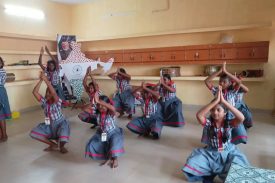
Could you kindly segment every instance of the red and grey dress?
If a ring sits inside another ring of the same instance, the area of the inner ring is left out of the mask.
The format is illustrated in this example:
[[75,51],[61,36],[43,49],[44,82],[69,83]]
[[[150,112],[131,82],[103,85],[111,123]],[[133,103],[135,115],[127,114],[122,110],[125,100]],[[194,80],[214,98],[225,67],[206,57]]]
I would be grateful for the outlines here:
[[2,67],[0,70],[0,121],[7,119],[9,119],[11,118],[11,114],[9,102],[8,96],[6,90],[4,86],[5,85],[6,77],[6,72]]
[[[159,91],[161,98],[159,101],[160,105],[161,103],[162,112],[162,116],[163,120],[162,124],[166,126],[179,127],[184,126],[185,124],[183,113],[182,101],[178,98],[176,96],[176,92],[171,92],[164,87],[160,85],[159,90]],[[176,85],[172,80],[169,84],[168,82],[168,86],[173,88],[176,89]]]
[[37,127],[33,128],[31,132],[30,131],[30,136],[35,139],[38,139],[42,141],[46,139],[59,140],[57,141],[63,142],[67,142],[69,141],[70,131],[70,126],[68,122],[62,113],[62,105],[64,102],[60,99],[56,102],[51,104],[47,102],[45,98],[41,96],[40,98],[41,106],[44,110],[45,117],[50,119],[50,123],[49,125],[44,122],[40,123]]
[[116,111],[121,112],[125,112],[128,114],[132,114],[134,113],[135,105],[135,98],[132,93],[132,89],[129,83],[129,80],[123,79],[116,77],[114,79],[116,82],[117,92],[113,98],[114,104]]
[[[108,113],[98,113],[97,115],[99,123],[99,124],[98,128],[96,132],[87,143],[86,148],[85,154],[91,158],[97,160],[106,160],[111,158],[118,157],[124,154],[124,139],[123,132],[122,128],[121,128],[117,126],[115,121],[114,116]],[[106,141],[102,141],[102,135],[103,133],[107,134],[107,136]]]
[[205,120],[205,125],[204,127],[207,131],[208,136],[207,137],[208,146],[204,148],[198,148],[194,149],[190,156],[187,159],[186,163],[182,169],[182,170],[186,177],[188,181],[192,182],[197,181],[202,181],[206,177],[210,176],[214,178],[215,175],[217,175],[224,180],[227,174],[232,163],[243,165],[248,165],[249,163],[246,157],[237,147],[237,146],[231,143],[231,132],[232,128],[229,121],[224,121],[224,125],[219,128],[218,129],[212,120],[211,122],[211,118]]
[[144,100],[143,107],[144,115],[140,117],[135,118],[127,124],[127,128],[131,131],[137,134],[143,135],[144,134],[152,134],[154,138],[159,138],[161,134],[162,126],[161,112],[161,108],[159,103],[158,100],[152,97],[149,97]]

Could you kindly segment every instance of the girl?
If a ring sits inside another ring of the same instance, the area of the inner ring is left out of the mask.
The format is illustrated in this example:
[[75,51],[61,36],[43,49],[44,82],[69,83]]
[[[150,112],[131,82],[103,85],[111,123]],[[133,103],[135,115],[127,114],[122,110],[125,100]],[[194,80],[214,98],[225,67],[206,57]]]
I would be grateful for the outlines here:
[[4,86],[6,79],[6,72],[3,68],[4,66],[4,62],[2,58],[0,56],[0,142],[4,142],[7,141],[8,137],[6,131],[6,119],[10,119],[11,118],[11,114],[8,97],[6,90]]
[[95,97],[95,102],[97,103],[97,107],[98,111],[97,114],[99,124],[99,128],[98,128],[96,133],[88,142],[86,146],[86,154],[93,159],[98,160],[106,160],[102,165],[106,164],[110,159],[110,168],[114,168],[118,167],[118,157],[124,154],[124,145],[123,130],[116,126],[114,116],[115,118],[115,108],[111,104],[109,98],[106,96],[99,96],[96,92]]
[[151,86],[146,86],[143,82],[141,87],[143,91],[143,96],[144,100],[143,107],[144,115],[141,117],[136,118],[128,123],[127,128],[131,131],[140,135],[147,135],[151,134],[152,135],[154,139],[159,139],[160,137],[162,127],[161,120],[161,115],[160,106],[158,102],[159,97],[160,97],[158,93],[152,90],[154,88]]
[[[66,153],[69,151],[63,146],[68,142],[70,133],[70,128],[69,124],[62,113],[61,109],[62,101],[57,95],[54,89],[51,84],[43,73],[40,74],[40,80],[35,87],[33,91],[33,94],[35,97],[42,105],[41,105],[44,110],[45,118],[45,122],[41,123],[30,132],[30,136],[35,139],[49,145],[50,146],[44,150],[47,151],[51,151],[58,148],[58,144],[52,141],[53,140],[59,142],[60,152],[62,153]],[[39,90],[43,80],[47,86],[45,97],[43,97],[39,94]]]
[[108,76],[114,80],[116,81],[117,92],[113,100],[115,104],[115,109],[120,113],[119,117],[121,117],[124,113],[125,111],[128,115],[128,118],[131,119],[134,111],[135,103],[135,99],[132,93],[132,89],[129,83],[130,79],[131,81],[131,76],[127,74],[125,70],[123,68],[119,68],[118,67],[117,72],[109,74]]
[[[218,72],[214,73],[205,80],[206,85],[211,91],[214,96],[217,94],[218,88],[218,87],[213,86],[212,80],[217,76],[221,74],[219,81],[219,84],[222,88],[222,93],[225,100],[235,107],[236,105],[236,99],[239,88],[235,87],[235,88],[232,87],[232,83],[231,80],[237,81],[235,82],[240,84],[237,85],[245,89],[244,90],[248,91],[248,88],[241,84],[241,81],[226,70],[226,62],[224,62],[222,67],[221,68]],[[247,133],[243,124],[242,122],[237,128],[233,128],[232,133],[232,143],[237,144],[242,143],[246,144],[247,142]],[[234,116],[230,111],[227,114],[228,121],[234,118]],[[204,128],[203,133],[202,142],[206,143],[205,140],[207,140],[205,130]]]
[[[87,70],[86,74],[83,80],[83,86],[85,90],[89,97],[90,103],[81,107],[83,110],[83,112],[78,115],[78,116],[81,121],[93,124],[94,125],[90,127],[92,128],[94,128],[98,125],[97,121],[96,112],[97,109],[94,97],[97,92],[99,94],[97,95],[102,95],[102,94],[99,90],[98,84],[96,82],[93,78],[91,74],[91,67],[88,67]],[[88,76],[90,76],[92,81],[87,85]]]
[[160,102],[162,110],[162,116],[164,121],[162,124],[164,125],[176,127],[180,127],[184,125],[185,123],[182,111],[182,104],[181,100],[176,97],[176,85],[171,79],[170,75],[168,74],[164,74],[161,78],[159,84],[159,91],[161,98],[159,102]]
[[45,46],[45,49],[48,54],[51,58],[53,60],[49,60],[47,63],[47,67],[44,67],[42,63],[42,55],[44,54],[44,50],[43,47],[41,47],[40,54],[39,58],[38,63],[43,71],[44,71],[48,78],[48,79],[55,90],[60,99],[65,100],[65,99],[61,85],[61,83],[59,73],[59,64],[57,59],[52,55],[51,54],[47,46]]
[[[245,128],[247,129],[253,126],[252,117],[252,115],[248,107],[244,102],[243,97],[243,95],[249,91],[249,90],[246,86],[241,83],[239,83],[235,81],[233,81],[232,88],[233,88],[237,91],[236,93],[235,102],[235,106],[238,110],[242,112],[245,118],[244,122],[243,123]],[[239,75],[238,79],[241,81],[241,77]]]
[[[235,163],[241,165],[247,165],[248,162],[244,154],[243,155],[235,145],[231,143],[231,133],[232,127],[237,127],[244,119],[243,114],[224,99],[222,92],[222,87],[220,86],[217,93],[217,97],[211,102],[198,111],[197,116],[198,121],[202,125],[207,129],[208,139],[208,146],[205,148],[199,148],[195,149],[189,157],[186,163],[182,169],[185,175],[190,182],[203,180],[203,183],[212,182],[216,175],[224,179],[230,167],[231,163]],[[226,109],[230,110],[235,116],[232,120],[226,120]],[[210,118],[206,118],[206,114],[210,111]]]

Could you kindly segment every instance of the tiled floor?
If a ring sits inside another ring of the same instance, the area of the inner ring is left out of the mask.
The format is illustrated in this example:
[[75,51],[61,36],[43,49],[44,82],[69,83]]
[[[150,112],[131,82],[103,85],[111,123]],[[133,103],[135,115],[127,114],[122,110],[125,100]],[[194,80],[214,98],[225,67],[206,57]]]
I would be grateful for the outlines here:
[[[161,140],[154,140],[138,137],[127,130],[125,126],[127,122],[126,118],[118,119],[119,126],[123,127],[125,131],[125,144],[126,154],[119,159],[119,167],[113,170],[106,166],[100,167],[98,162],[84,157],[84,151],[85,145],[88,140],[93,134],[95,130],[90,129],[88,124],[81,123],[77,116],[78,111],[70,111],[68,108],[65,113],[71,123],[71,140],[68,145],[69,153],[64,155],[57,152],[44,152],[45,145],[34,140],[29,137],[28,133],[39,121],[43,120],[43,115],[42,110],[36,110],[22,114],[20,119],[8,122],[8,128],[9,138],[8,142],[0,144],[0,183],[7,183],[75,183],[97,182],[106,183],[124,183],[128,182],[160,183],[181,183],[186,181],[180,169],[193,148],[201,146],[200,139],[202,128],[195,120],[195,116],[196,110],[186,110],[184,113],[186,118],[187,124],[184,128],[174,128],[164,127]],[[271,169],[275,169],[275,142],[274,138],[275,130],[275,119],[269,113],[254,113],[255,125],[249,132],[249,144],[239,146],[247,156],[253,166]]]

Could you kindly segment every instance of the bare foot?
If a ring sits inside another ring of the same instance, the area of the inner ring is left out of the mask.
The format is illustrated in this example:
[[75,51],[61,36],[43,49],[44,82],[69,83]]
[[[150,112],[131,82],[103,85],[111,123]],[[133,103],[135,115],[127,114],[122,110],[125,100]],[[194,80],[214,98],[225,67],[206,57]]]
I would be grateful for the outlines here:
[[58,146],[56,143],[55,145],[51,145],[48,147],[43,150],[47,152],[48,152],[56,150],[58,147]]
[[129,114],[127,118],[130,119],[132,119],[132,114]]
[[103,162],[99,164],[101,165],[99,166],[102,166],[106,164],[109,160],[108,159]]
[[0,138],[0,144],[2,142],[6,142],[8,140],[8,136],[2,136],[2,138]]
[[92,129],[93,129],[97,127],[97,125],[93,125],[89,128]]
[[124,114],[124,112],[120,112],[118,118],[122,117]]
[[60,152],[63,154],[67,153],[69,151],[64,147],[60,147]]
[[114,158],[110,160],[110,167],[113,168],[117,168],[118,166],[118,162],[117,158]]

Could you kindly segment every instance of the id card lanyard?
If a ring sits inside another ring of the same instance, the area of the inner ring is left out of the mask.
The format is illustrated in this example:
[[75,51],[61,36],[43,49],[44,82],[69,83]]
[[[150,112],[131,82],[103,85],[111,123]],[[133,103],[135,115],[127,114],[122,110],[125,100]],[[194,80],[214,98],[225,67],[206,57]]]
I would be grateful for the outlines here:
[[148,97],[145,101],[145,117],[148,118],[150,117],[149,112],[149,106],[150,100]]
[[46,125],[50,125],[50,106],[48,103],[47,108],[47,116],[45,118],[45,123]]
[[106,114],[105,114],[103,119],[101,114],[100,117],[101,119],[100,120],[102,121],[101,126],[102,133],[101,134],[101,140],[102,142],[106,142],[107,140],[107,134],[105,130],[106,119]]

